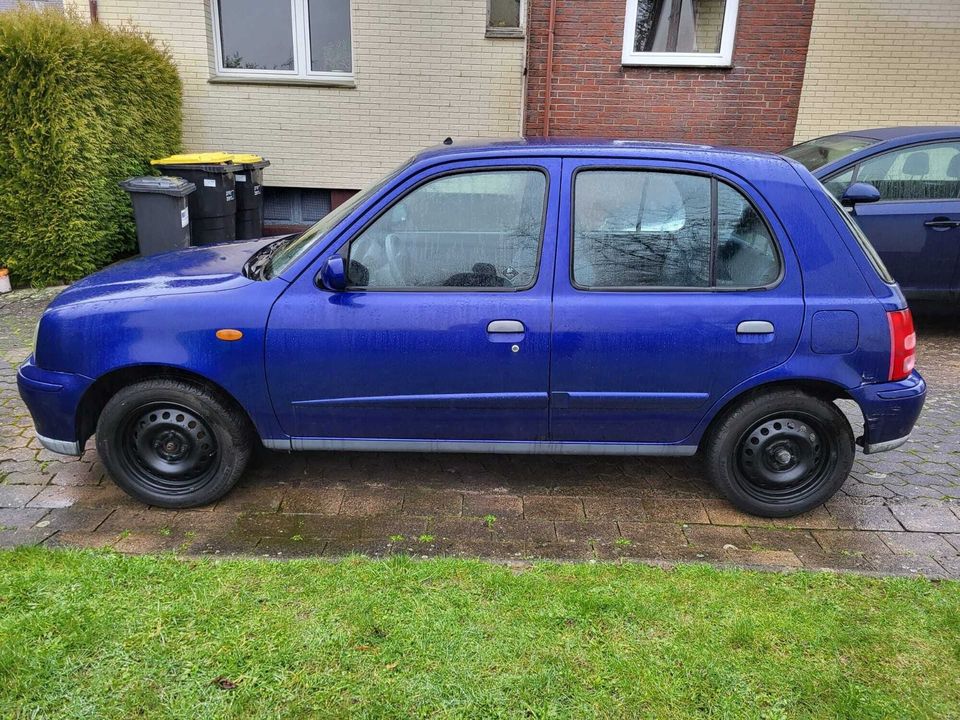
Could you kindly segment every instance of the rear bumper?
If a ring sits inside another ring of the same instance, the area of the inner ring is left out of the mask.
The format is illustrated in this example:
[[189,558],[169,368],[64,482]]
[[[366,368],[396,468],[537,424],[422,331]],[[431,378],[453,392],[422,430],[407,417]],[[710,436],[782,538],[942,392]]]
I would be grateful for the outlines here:
[[79,455],[81,450],[77,430],[77,408],[84,393],[93,381],[82,375],[49,371],[36,366],[32,355],[18,370],[17,381],[20,394],[32,417],[41,444],[51,451],[63,454]]
[[865,431],[861,443],[866,454],[871,454],[894,449],[906,443],[922,410],[926,394],[926,386],[922,377],[915,371],[903,381],[863,385],[850,392],[863,412],[865,420]]

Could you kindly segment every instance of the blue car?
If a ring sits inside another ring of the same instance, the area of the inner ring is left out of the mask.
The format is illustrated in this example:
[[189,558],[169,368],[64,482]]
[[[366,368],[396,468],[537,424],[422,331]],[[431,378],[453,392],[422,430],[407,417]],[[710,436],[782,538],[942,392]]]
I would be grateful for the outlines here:
[[[851,214],[862,228],[911,303],[927,309],[956,310],[960,301],[960,126],[948,127],[908,127],[861,130],[818,138],[784,150],[785,155],[804,164],[835,196],[851,208]],[[868,184],[877,190],[873,194],[858,184]]]
[[700,451],[709,476],[738,508],[763,516],[790,516],[821,504],[836,492],[850,472],[857,442],[835,399],[855,400],[866,419],[859,445],[869,454],[904,444],[924,404],[925,383],[914,367],[915,330],[904,297],[856,225],[804,167],[780,156],[655,142],[513,142],[445,146],[423,152],[298,236],[201,247],[118,263],[69,287],[49,306],[39,323],[34,353],[19,370],[18,383],[45,448],[77,455],[92,435],[109,474],[131,495],[155,506],[188,507],[215,501],[237,482],[257,441],[274,450],[548,453],[689,456]]

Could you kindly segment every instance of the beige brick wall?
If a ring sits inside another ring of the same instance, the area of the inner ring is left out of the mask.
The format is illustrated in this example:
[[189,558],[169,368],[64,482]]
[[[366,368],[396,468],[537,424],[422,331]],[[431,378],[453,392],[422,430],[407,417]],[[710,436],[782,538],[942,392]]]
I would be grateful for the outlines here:
[[[520,39],[485,39],[486,0],[352,0],[355,88],[211,83],[215,69],[209,0],[98,0],[100,21],[113,24],[130,22],[169,46],[184,83],[184,145],[187,150],[224,149],[259,152],[274,163],[265,173],[265,184],[310,187],[361,188],[386,172],[416,151],[446,138],[510,137],[519,135],[523,84],[524,41]],[[66,0],[65,4],[86,16],[88,0]]]
[[813,23],[795,138],[800,141],[821,135],[849,129],[910,124],[940,125],[960,123],[960,0],[816,0]]

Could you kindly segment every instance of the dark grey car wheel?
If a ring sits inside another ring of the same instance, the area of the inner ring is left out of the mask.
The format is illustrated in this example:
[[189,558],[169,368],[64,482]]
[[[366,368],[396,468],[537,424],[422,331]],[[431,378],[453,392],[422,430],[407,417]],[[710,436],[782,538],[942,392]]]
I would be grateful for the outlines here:
[[169,378],[157,378],[136,383],[120,390],[109,400],[101,413],[97,427],[97,448],[104,465],[115,482],[130,495],[148,504],[169,508],[185,508],[207,504],[220,498],[233,487],[245,469],[251,453],[251,434],[247,418],[218,394],[200,385]]
[[777,390],[747,399],[719,419],[706,440],[704,457],[709,475],[716,486],[736,507],[751,514],[767,517],[787,517],[805,512],[824,503],[839,490],[851,470],[855,452],[853,433],[845,416],[833,403],[796,390]]

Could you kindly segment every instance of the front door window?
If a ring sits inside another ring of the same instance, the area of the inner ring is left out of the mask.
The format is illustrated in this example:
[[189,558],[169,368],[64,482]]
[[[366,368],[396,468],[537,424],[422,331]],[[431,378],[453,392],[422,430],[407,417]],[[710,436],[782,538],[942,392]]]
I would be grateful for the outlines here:
[[535,281],[542,238],[547,183],[543,171],[527,169],[512,169],[454,174],[431,180],[414,189],[393,205],[350,243],[347,252],[349,280],[352,288],[374,290],[481,288],[508,291],[530,288]]

